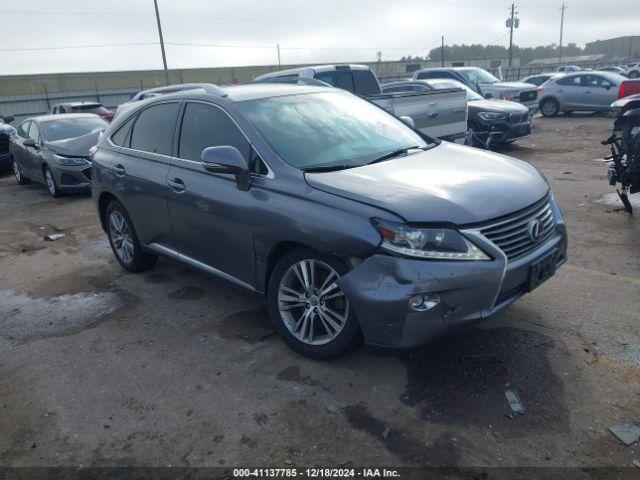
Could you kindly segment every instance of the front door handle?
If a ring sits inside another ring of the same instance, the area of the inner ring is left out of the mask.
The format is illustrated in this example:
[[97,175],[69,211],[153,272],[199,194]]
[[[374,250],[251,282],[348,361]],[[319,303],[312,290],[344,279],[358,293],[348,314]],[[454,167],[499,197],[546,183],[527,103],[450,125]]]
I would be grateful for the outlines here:
[[121,177],[125,175],[125,170],[123,166],[119,164],[112,166],[112,170],[116,175]]
[[174,192],[179,194],[184,192],[186,188],[184,183],[181,179],[177,178],[173,179],[175,180],[168,180],[167,182],[167,186],[169,186]]

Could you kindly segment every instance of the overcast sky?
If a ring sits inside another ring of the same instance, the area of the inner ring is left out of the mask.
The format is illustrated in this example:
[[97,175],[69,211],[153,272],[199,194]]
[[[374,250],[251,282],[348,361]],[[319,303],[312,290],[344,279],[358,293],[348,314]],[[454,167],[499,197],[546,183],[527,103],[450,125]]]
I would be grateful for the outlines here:
[[[438,44],[442,34],[448,43],[495,43],[508,46],[508,32],[504,22],[508,15],[509,1],[491,0],[261,0],[158,0],[162,21],[169,68],[186,68],[267,64],[277,63],[276,43],[280,43],[282,64],[374,60],[379,49],[385,60],[393,60],[405,55],[422,55]],[[14,0],[0,0],[0,75],[25,73],[156,69],[162,67],[153,0],[67,0],[18,2]],[[581,45],[592,40],[640,34],[640,11],[637,0],[569,0],[565,20],[565,43],[574,42]],[[514,35],[514,42],[525,47],[558,42],[561,0],[527,0],[518,4],[520,27]]]

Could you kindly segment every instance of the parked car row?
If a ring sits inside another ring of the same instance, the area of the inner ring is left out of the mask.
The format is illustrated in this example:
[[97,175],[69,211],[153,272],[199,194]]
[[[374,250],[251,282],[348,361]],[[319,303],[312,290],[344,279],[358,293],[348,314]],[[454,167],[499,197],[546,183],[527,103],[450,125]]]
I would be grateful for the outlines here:
[[[576,111],[610,111],[612,103],[618,99],[636,93],[640,93],[640,80],[631,80],[617,73],[601,71],[582,71],[563,75],[555,75],[540,83],[538,89],[538,100],[541,113],[545,116],[554,116],[562,112],[570,114]],[[537,81],[540,76],[532,80]]]
[[[129,104],[110,124],[95,114],[59,114],[31,118],[21,122],[10,143],[18,183],[34,180],[46,183],[52,195],[67,186],[84,188],[89,182],[99,217],[117,261],[128,271],[137,272],[151,268],[161,254],[265,296],[273,327],[291,348],[312,358],[327,358],[345,354],[363,342],[386,347],[409,347],[423,344],[454,329],[490,317],[545,281],[566,261],[567,236],[563,218],[544,176],[526,162],[432,138],[368,100],[334,87],[265,83],[222,88],[211,85],[158,95]],[[427,98],[452,90],[446,80],[413,82],[429,87]],[[487,112],[493,106],[468,89],[455,89]],[[396,99],[404,97],[382,92],[380,98]],[[520,110],[529,116],[528,107],[519,105]]]

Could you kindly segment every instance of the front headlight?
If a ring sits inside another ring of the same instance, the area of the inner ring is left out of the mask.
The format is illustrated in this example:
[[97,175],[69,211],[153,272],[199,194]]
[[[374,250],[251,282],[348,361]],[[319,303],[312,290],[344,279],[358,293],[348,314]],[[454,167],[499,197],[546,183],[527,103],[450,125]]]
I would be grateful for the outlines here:
[[482,119],[487,121],[498,120],[503,120],[507,118],[507,115],[503,113],[489,112],[478,112],[477,115],[482,118]]
[[513,93],[507,92],[503,92],[500,94],[500,98],[504,100],[507,100],[512,101],[517,98],[517,95]]
[[488,260],[491,258],[456,230],[444,228],[417,228],[402,224],[373,218],[373,224],[382,236],[381,248],[387,251],[411,257],[426,259],[453,260]]
[[58,154],[52,154],[57,163],[62,166],[81,166],[89,164],[88,160],[84,158],[63,156]]

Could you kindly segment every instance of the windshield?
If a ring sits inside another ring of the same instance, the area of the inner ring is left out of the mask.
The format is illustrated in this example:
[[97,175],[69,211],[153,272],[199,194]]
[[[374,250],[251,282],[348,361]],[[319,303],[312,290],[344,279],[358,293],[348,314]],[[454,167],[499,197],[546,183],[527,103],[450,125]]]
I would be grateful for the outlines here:
[[500,81],[500,80],[485,70],[479,68],[474,69],[470,69],[462,70],[460,72],[465,78],[471,82],[475,83],[486,84],[496,83]]
[[98,117],[81,117],[79,118],[73,118],[57,119],[41,123],[41,126],[43,130],[44,136],[48,141],[54,141],[82,136],[96,131],[105,130],[109,125],[106,121]]
[[288,164],[300,169],[305,169],[336,165],[357,166],[363,165],[383,154],[399,149],[416,146],[423,148],[427,146],[425,140],[399,120],[372,104],[351,94],[337,91],[275,97],[239,102],[239,107],[274,150]]
[[428,83],[431,87],[437,90],[442,89],[459,88],[464,89],[466,93],[466,97],[467,101],[480,100],[484,98],[473,90],[460,82],[453,80],[429,80]]

